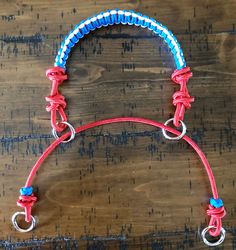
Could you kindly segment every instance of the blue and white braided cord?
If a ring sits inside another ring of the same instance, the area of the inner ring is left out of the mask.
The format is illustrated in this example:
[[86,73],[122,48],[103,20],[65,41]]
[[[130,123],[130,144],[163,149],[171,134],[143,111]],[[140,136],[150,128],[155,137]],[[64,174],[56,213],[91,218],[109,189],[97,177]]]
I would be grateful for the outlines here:
[[170,49],[175,61],[176,67],[178,69],[184,68],[186,65],[182,50],[181,51],[180,45],[174,35],[164,26],[160,23],[153,19],[138,13],[132,11],[120,10],[112,10],[103,12],[95,16],[82,21],[77,25],[74,28],[64,40],[62,43],[55,60],[54,66],[58,66],[66,69],[66,61],[73,46],[82,38],[91,31],[101,27],[110,25],[119,24],[125,24],[139,26],[143,28],[147,28],[152,31],[156,34],[163,39]]

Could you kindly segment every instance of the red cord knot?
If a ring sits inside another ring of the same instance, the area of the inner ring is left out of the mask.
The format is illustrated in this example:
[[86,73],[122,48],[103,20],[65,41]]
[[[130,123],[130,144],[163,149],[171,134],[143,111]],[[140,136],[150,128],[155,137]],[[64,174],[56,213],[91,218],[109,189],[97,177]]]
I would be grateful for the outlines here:
[[65,97],[63,95],[59,94],[53,96],[49,96],[45,97],[45,100],[49,102],[49,105],[46,106],[46,110],[49,112],[54,111],[60,111],[60,109],[64,109],[66,108],[66,104]]
[[56,95],[44,97],[46,98],[44,99],[50,103],[46,106],[46,111],[51,112],[51,124],[54,129],[59,132],[62,132],[66,127],[66,125],[60,122],[58,124],[57,119],[57,113],[59,114],[62,122],[65,121],[67,121],[67,117],[64,110],[66,108],[66,104],[65,97],[62,95],[58,93]]
[[[66,127],[66,125],[62,123],[63,122],[67,121],[67,117],[64,110],[66,108],[66,104],[65,97],[59,93],[58,87],[63,81],[67,79],[67,76],[64,69],[60,67],[56,66],[52,68],[51,68],[46,71],[46,76],[52,81],[52,85],[51,94],[45,98],[49,103],[50,104],[46,106],[46,110],[51,113],[51,124],[54,129],[58,132],[62,132]],[[62,122],[57,122],[57,112],[60,116]]]
[[56,66],[52,68],[51,68],[46,71],[46,76],[52,81],[57,81],[58,83],[62,83],[63,81],[67,79],[67,74],[65,74],[65,69],[64,69],[60,67]]
[[30,222],[31,220],[31,211],[34,204],[37,200],[37,197],[32,194],[30,195],[20,195],[18,201],[17,200],[17,205],[25,209],[25,220],[26,222]]
[[209,222],[209,226],[214,226],[215,228],[208,229],[211,236],[216,237],[220,235],[222,226],[222,222],[221,220],[226,214],[226,212],[224,206],[218,207],[214,207],[213,205],[209,204],[209,209],[207,211],[207,215],[209,215],[211,217]]
[[191,108],[191,104],[189,103],[194,102],[194,98],[190,96],[187,92],[179,91],[178,91],[173,94],[173,105],[176,106],[179,104],[180,104],[184,105],[186,109],[190,109]]
[[191,72],[189,67],[186,67],[179,70],[175,70],[172,75],[171,77],[172,81],[180,85],[180,90],[174,93],[173,96],[173,105],[176,106],[176,110],[174,116],[174,125],[177,127],[181,126],[180,125],[180,120],[183,120],[184,116],[185,110],[191,108],[191,102],[194,102],[194,97],[190,96],[186,85],[190,77],[192,77],[192,72]]

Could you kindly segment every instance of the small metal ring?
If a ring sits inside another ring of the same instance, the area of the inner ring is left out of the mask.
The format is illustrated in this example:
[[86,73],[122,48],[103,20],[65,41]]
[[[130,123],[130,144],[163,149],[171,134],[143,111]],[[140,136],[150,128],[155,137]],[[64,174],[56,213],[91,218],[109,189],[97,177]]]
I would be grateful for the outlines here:
[[30,231],[34,229],[36,225],[36,220],[31,214],[31,222],[30,226],[26,229],[21,228],[18,224],[16,219],[18,219],[16,218],[20,215],[24,215],[25,217],[25,212],[18,212],[14,213],[11,219],[13,225],[16,230],[20,232],[25,233]]
[[[184,122],[180,120],[180,121],[182,128],[182,132],[179,136],[173,137],[169,136],[164,128],[162,128],[162,131],[163,135],[166,139],[173,140],[178,140],[182,139],[182,137],[186,134],[187,128]],[[172,118],[168,120],[163,124],[166,126],[168,126],[169,123],[175,119],[173,118]]]
[[202,230],[201,235],[204,243],[209,246],[217,246],[219,245],[224,241],[226,233],[226,231],[222,226],[220,231],[221,233],[221,235],[218,241],[214,242],[213,243],[208,241],[205,236],[206,234],[209,230],[209,229],[216,228],[215,226],[210,226],[206,227],[206,228]]
[[[69,128],[71,132],[71,135],[69,139],[67,140],[62,141],[62,143],[67,143],[74,139],[76,134],[76,132],[73,126],[69,123],[65,121],[63,121],[60,123],[66,124]],[[59,137],[57,134],[56,130],[53,128],[52,131],[52,133],[55,139],[58,139]]]

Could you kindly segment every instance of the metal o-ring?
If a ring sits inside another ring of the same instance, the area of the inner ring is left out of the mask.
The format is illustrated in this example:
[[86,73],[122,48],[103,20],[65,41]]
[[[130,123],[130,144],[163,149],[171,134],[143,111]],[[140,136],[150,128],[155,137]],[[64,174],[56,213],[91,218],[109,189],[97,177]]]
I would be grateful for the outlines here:
[[[173,137],[169,136],[164,128],[162,130],[163,135],[166,139],[173,140],[178,140],[182,139],[182,137],[186,134],[187,128],[184,122],[180,120],[180,121],[182,128],[182,132],[179,136]],[[172,118],[168,120],[163,124],[166,126],[168,126],[169,123],[175,119],[173,118]]]
[[226,230],[222,227],[220,231],[221,233],[221,235],[218,241],[214,242],[209,242],[206,238],[205,236],[206,234],[209,230],[210,229],[217,228],[214,226],[209,226],[204,229],[202,231],[201,235],[204,243],[209,246],[217,246],[219,245],[224,241],[226,233]]
[[[68,126],[71,132],[71,135],[69,139],[67,140],[62,141],[62,143],[67,143],[74,139],[76,134],[76,132],[73,126],[69,123],[65,121],[60,122]],[[55,139],[58,139],[59,137],[57,134],[56,130],[53,128],[52,131],[52,133]]]
[[13,225],[16,230],[20,232],[25,233],[30,231],[34,229],[36,225],[36,220],[31,214],[31,223],[29,227],[25,229],[21,228],[18,224],[17,221],[17,217],[20,215],[24,215],[25,217],[25,212],[17,212],[15,213],[14,213],[11,219]]

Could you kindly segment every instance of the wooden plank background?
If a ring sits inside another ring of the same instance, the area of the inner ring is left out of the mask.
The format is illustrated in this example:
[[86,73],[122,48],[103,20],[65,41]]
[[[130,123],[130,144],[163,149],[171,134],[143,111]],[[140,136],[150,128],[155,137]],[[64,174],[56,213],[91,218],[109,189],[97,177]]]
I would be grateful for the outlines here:
[[[189,83],[189,91],[197,98],[191,110],[187,112],[185,121],[188,127],[188,133],[205,152],[212,166],[221,196],[224,200],[228,215],[223,221],[228,236],[220,249],[236,249],[235,188],[236,162],[236,66],[235,0],[178,0],[137,0],[121,1],[97,0],[57,1],[1,0],[0,5],[0,118],[1,156],[0,179],[0,248],[9,249],[206,249],[200,238],[200,230],[207,224],[206,207],[210,193],[208,179],[200,161],[190,148],[184,142],[175,143],[164,140],[160,131],[148,126],[133,124],[118,124],[90,130],[78,136],[71,144],[60,146],[48,159],[42,167],[34,183],[38,189],[39,201],[33,211],[40,221],[34,233],[20,234],[13,229],[9,218],[14,212],[20,210],[16,205],[18,190],[24,183],[29,170],[42,152],[52,140],[49,115],[45,110],[44,96],[49,95],[50,83],[45,77],[45,70],[53,65],[54,58],[61,40],[74,25],[94,14],[111,8],[132,9],[153,17],[168,27],[177,37],[183,49],[186,59],[194,74]],[[174,87],[169,78],[175,64],[165,44],[148,31],[135,27],[118,26],[104,28],[91,33],[74,48],[68,66],[69,80],[60,87],[68,102],[67,111],[71,124],[78,125],[100,119],[118,116],[140,116],[163,122],[172,115],[174,110],[170,103]]]

